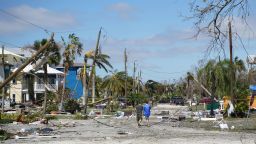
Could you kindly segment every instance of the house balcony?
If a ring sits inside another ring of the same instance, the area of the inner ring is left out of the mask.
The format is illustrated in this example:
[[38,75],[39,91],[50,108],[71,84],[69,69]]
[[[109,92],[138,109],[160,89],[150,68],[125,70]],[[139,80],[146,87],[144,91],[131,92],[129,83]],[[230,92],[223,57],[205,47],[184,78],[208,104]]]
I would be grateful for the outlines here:
[[[34,84],[34,91],[37,92],[41,92],[45,91],[45,84]],[[56,84],[48,84],[47,83],[46,88],[50,91],[56,92],[58,87],[57,86]],[[23,84],[22,87],[22,91],[28,91],[28,85],[27,84]]]

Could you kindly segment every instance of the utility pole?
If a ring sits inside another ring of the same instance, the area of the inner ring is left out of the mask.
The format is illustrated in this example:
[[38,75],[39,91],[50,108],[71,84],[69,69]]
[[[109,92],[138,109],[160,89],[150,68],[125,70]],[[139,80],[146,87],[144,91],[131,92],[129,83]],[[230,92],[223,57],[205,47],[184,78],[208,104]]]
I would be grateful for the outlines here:
[[232,32],[231,23],[230,20],[228,24],[229,30],[229,42],[230,56],[230,64],[233,64],[233,52],[232,39]]
[[230,90],[231,102],[234,103],[233,88],[233,80],[235,77],[234,78],[233,59],[233,53],[232,38],[232,32],[231,23],[230,20],[228,24],[229,32],[229,41],[230,57]]
[[127,98],[127,58],[126,47],[125,49],[124,54],[124,58],[125,72],[125,98]]
[[[4,53],[4,44],[2,47],[2,59],[3,73],[3,82],[5,79],[5,66]],[[2,111],[0,112],[4,113],[4,101],[5,91],[5,87],[3,87],[2,90]]]
[[22,65],[14,72],[0,84],[0,89],[1,89],[7,84],[15,77],[19,74],[19,72],[23,70],[27,65],[34,61],[37,56],[38,56],[45,50],[49,47],[50,42],[52,42],[54,34],[52,34],[50,40],[49,38],[49,42],[48,40],[45,45],[43,45],[34,55],[33,54],[29,60],[28,60]]
[[135,64],[136,60],[135,59],[134,63],[133,76],[133,93],[135,93],[135,81],[137,80],[135,80],[136,66],[136,62]]
[[141,69],[138,73],[138,80],[137,87],[138,89],[137,91],[139,94],[140,90],[140,86],[141,74]]

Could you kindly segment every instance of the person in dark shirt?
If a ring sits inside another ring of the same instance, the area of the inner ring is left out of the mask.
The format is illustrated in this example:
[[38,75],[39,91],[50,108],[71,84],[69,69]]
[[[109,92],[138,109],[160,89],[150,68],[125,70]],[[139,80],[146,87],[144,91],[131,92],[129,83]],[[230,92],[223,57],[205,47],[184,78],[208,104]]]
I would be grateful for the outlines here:
[[137,122],[138,126],[141,126],[142,119],[143,111],[143,106],[140,104],[139,103],[136,107],[136,114]]

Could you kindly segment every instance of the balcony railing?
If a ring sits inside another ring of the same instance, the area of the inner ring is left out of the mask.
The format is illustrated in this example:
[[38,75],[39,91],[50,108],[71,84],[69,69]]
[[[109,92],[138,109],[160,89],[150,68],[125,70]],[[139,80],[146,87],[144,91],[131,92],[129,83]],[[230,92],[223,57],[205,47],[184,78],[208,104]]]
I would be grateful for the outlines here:
[[[35,90],[44,90],[45,89],[45,85],[43,84],[36,84],[35,86]],[[56,84],[47,84],[46,87],[47,88],[50,90],[57,90],[57,88]]]
[[[44,91],[45,90],[45,85],[43,84],[34,84],[34,91]],[[46,87],[49,89],[47,90],[56,91],[57,89],[57,85],[55,84],[47,84]],[[22,90],[28,90],[28,85],[27,84],[23,84],[22,86]]]

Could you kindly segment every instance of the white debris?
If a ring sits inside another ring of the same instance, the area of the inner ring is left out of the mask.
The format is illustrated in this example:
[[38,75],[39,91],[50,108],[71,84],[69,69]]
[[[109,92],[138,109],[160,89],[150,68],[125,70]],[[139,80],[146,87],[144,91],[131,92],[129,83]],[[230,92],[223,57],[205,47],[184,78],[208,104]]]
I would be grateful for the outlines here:
[[224,130],[222,129],[228,129],[228,125],[223,123],[219,124],[220,128],[220,129]]

